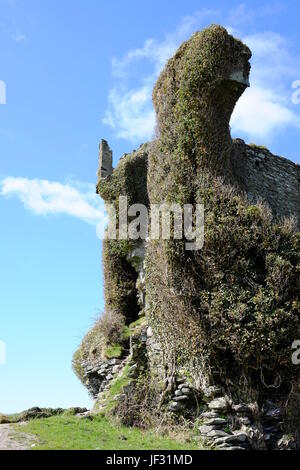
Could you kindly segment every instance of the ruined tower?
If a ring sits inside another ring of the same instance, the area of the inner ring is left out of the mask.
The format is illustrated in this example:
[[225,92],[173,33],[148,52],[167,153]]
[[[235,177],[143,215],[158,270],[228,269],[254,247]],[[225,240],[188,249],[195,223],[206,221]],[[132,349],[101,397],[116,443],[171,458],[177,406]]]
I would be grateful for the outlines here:
[[99,166],[97,174],[98,178],[106,178],[106,177],[111,175],[113,171],[113,165],[112,167],[113,157],[112,151],[110,148],[106,140],[102,139],[99,145]]

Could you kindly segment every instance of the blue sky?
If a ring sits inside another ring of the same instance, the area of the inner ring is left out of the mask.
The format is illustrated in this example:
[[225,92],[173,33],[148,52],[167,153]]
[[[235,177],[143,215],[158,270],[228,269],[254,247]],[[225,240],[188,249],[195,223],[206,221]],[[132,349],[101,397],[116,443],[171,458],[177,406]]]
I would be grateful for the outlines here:
[[0,0],[0,81],[6,85],[6,104],[0,104],[0,214],[1,218],[0,247],[0,340],[6,344],[6,364],[0,366],[0,412],[14,412],[33,406],[90,406],[90,400],[71,370],[71,357],[83,335],[103,308],[103,283],[101,267],[101,242],[96,235],[96,227],[106,224],[102,201],[95,195],[98,143],[101,138],[107,138],[113,150],[115,164],[124,152],[128,152],[153,135],[154,117],[151,101],[151,88],[165,61],[182,41],[198,30],[212,23],[221,23],[250,46],[253,52],[251,79],[251,87],[240,100],[231,121],[232,133],[249,142],[268,145],[272,152],[299,162],[300,106],[292,102],[292,83],[300,79],[300,62],[299,1],[271,2],[252,1],[242,3],[233,1],[155,0],[150,1],[118,0],[111,2],[99,0]]

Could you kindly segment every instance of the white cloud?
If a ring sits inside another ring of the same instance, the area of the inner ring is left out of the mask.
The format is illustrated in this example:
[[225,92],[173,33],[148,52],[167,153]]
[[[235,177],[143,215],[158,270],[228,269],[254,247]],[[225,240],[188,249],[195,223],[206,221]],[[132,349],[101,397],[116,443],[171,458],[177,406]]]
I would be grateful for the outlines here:
[[[121,60],[114,58],[112,62],[113,76],[119,80],[115,86],[110,90],[108,98],[108,108],[102,122],[114,129],[117,138],[123,138],[135,142],[139,142],[151,139],[153,135],[155,123],[155,116],[151,99],[153,86],[155,81],[168,58],[171,56],[176,49],[177,44],[175,44],[171,36],[161,43],[153,39],[148,39],[142,48],[129,51]],[[128,86],[127,82],[130,78],[130,65],[142,61],[146,61],[152,66],[152,70],[146,76],[142,74],[142,78],[139,83],[134,86]]]
[[256,86],[247,90],[236,106],[231,122],[233,132],[238,135],[239,131],[245,133],[250,140],[255,139],[259,139],[259,143],[268,142],[271,140],[272,136],[276,130],[284,128],[288,126],[300,126],[300,120],[297,115],[282,102],[282,97],[272,90],[266,90]]
[[[182,41],[186,39],[193,31],[201,26],[214,14],[218,14],[219,12],[207,9],[202,9],[191,16],[187,16],[182,19],[179,25],[173,33],[166,34],[162,42],[152,38],[146,40],[141,48],[136,48],[131,50],[121,59],[113,58],[112,63],[112,72],[113,76],[117,81],[110,91],[108,98],[108,108],[102,122],[113,129],[117,138],[123,138],[135,142],[140,142],[151,139],[153,136],[155,124],[155,116],[151,99],[153,86],[161,70],[167,61],[176,50]],[[145,70],[151,68],[146,74],[143,68],[139,71],[140,79],[136,84],[132,85],[131,81],[132,77],[132,72],[131,67],[140,65],[141,63],[146,64]]]
[[290,52],[292,50],[286,38],[272,32],[265,32],[243,37],[243,41],[249,46],[253,53],[252,68],[250,79],[251,86],[242,96],[237,104],[232,117],[231,124],[234,134],[243,133],[248,140],[258,139],[258,143],[269,143],[276,134],[288,127],[300,127],[300,116],[291,100],[292,91],[291,86],[294,77],[300,76],[300,70],[297,58],[292,56]]
[[141,48],[132,49],[121,59],[112,59],[113,76],[115,81],[108,98],[108,108],[102,122],[112,128],[117,138],[123,138],[136,143],[150,139],[153,134],[155,119],[151,100],[152,88],[167,59],[171,56],[182,41],[186,39],[194,32],[213,22],[226,24],[229,32],[241,38],[253,51],[252,68],[250,77],[251,87],[240,99],[232,117],[231,124],[234,134],[241,132],[246,140],[259,139],[259,143],[270,142],[275,135],[288,126],[299,126],[299,114],[291,102],[291,83],[300,77],[299,59],[293,56],[293,50],[285,38],[273,32],[265,32],[249,35],[243,34],[241,27],[255,22],[255,18],[280,13],[282,5],[274,3],[274,8],[264,7],[253,10],[242,4],[231,10],[220,9],[218,10],[202,9],[189,16],[184,17],[174,32],[166,35],[162,41],[151,38],[146,40]]
[[147,60],[154,65],[154,69],[151,75],[153,77],[159,74],[162,68],[178,47],[193,31],[204,25],[205,20],[210,20],[212,16],[220,15],[221,10],[212,10],[205,8],[203,8],[192,15],[183,17],[175,31],[171,33],[167,33],[162,41],[159,41],[153,38],[147,39],[142,47],[130,50],[122,59],[113,58],[112,63],[113,75],[118,76],[123,78],[128,76],[128,66],[134,62],[143,60]]
[[103,120],[104,123],[115,129],[117,137],[127,139],[131,141],[142,140],[150,140],[153,135],[153,131],[155,123],[155,116],[151,101],[151,95],[152,87],[145,85],[145,86],[137,89],[131,90],[122,94],[121,92],[116,89],[111,90],[108,100],[109,107]]
[[159,72],[162,67],[167,60],[172,54],[176,47],[176,45],[171,37],[167,37],[165,41],[161,42],[151,38],[146,40],[142,48],[139,48],[131,50],[121,59],[113,58],[112,63],[113,75],[117,77],[126,78],[127,76],[126,69],[134,62],[143,60],[147,60],[155,66],[155,71]]
[[24,206],[35,214],[39,215],[58,214],[71,216],[80,219],[87,223],[95,225],[99,224],[105,226],[107,222],[103,201],[95,193],[94,185],[75,182],[69,182],[65,184],[46,180],[15,177],[6,177],[0,181],[0,195],[5,196],[17,196]]
[[264,32],[246,36],[243,36],[243,41],[249,46],[253,53],[253,57],[252,61],[253,67],[253,79],[256,81],[263,81],[265,85],[278,86],[286,78],[291,79],[296,73],[300,71],[297,58],[291,54],[293,47],[285,37],[273,32]]

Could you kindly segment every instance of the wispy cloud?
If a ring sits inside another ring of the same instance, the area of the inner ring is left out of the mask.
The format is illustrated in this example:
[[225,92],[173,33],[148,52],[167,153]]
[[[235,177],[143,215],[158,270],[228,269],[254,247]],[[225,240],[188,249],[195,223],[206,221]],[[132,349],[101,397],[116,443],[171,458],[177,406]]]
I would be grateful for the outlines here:
[[117,137],[127,139],[133,142],[136,141],[149,140],[152,138],[155,122],[155,114],[152,106],[151,99],[152,85],[145,84],[143,87],[122,92],[116,88],[111,90],[108,99],[109,110],[108,108],[103,119],[103,123],[108,125],[115,130]]
[[26,40],[26,36],[20,32],[16,32],[13,36],[14,41],[19,42],[25,41]]
[[0,0],[1,16],[0,26],[7,35],[14,41],[19,43],[23,42],[27,40],[27,36],[23,29],[27,29],[32,22],[32,17],[29,22],[25,13],[24,15],[24,4],[23,0]]
[[244,25],[248,26],[257,22],[257,19],[279,15],[285,8],[284,2],[276,2],[272,1],[272,3],[259,6],[251,7],[249,2],[240,4],[233,8],[229,10],[222,10],[222,17],[226,19],[227,23],[235,27],[243,27]]
[[[132,49],[122,58],[112,58],[112,74],[115,82],[108,95],[108,108],[102,121],[114,130],[116,137],[125,139],[135,142],[140,142],[153,136],[155,121],[155,116],[151,99],[153,86],[162,68],[178,47],[191,33],[211,17],[215,12],[208,9],[202,9],[193,15],[184,17],[174,32],[165,35],[162,41],[151,38],[147,39],[141,48]],[[135,83],[136,74],[139,77]],[[135,69],[135,77],[133,71]]]
[[32,179],[17,177],[6,177],[0,181],[0,195],[7,197],[15,196],[22,202],[25,208],[37,215],[51,215],[58,214],[71,216],[93,225],[101,225],[105,226],[107,222],[105,210],[103,201],[95,193],[94,185],[71,181],[64,184],[62,183],[39,179]]
[[166,35],[161,41],[151,38],[146,40],[141,48],[132,49],[120,59],[114,58],[112,62],[112,72],[114,83],[108,97],[108,105],[103,122],[112,128],[117,138],[123,138],[136,143],[152,138],[155,122],[155,118],[151,100],[152,88],[163,66],[182,41],[186,39],[194,32],[213,22],[225,24],[229,32],[242,38],[250,47],[253,53],[251,77],[251,88],[247,90],[238,103],[231,120],[233,134],[241,134],[247,140],[254,140],[270,142],[277,133],[289,126],[300,126],[299,116],[291,102],[291,83],[300,76],[299,60],[293,56],[291,46],[285,38],[271,31],[247,36],[243,29],[258,17],[280,13],[283,5],[278,3],[271,7],[265,6],[254,10],[243,4],[231,10],[220,9],[218,10],[202,9],[189,16],[183,18],[174,32]]

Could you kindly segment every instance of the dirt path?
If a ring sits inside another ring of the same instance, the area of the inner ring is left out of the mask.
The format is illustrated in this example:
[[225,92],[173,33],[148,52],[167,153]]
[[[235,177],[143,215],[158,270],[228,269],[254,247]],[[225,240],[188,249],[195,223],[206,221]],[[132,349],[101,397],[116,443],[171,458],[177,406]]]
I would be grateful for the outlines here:
[[21,432],[16,432],[12,425],[8,424],[2,424],[0,427],[0,450],[24,450],[32,448],[34,444],[34,438]]

